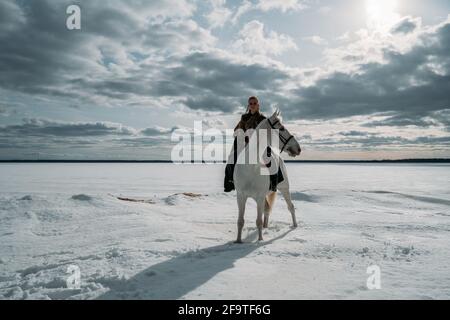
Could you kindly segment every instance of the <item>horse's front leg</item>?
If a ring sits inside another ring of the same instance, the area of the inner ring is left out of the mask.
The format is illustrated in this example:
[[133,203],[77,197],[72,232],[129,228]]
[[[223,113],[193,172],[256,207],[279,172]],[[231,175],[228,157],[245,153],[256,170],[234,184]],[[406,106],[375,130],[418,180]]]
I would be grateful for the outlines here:
[[289,190],[289,186],[286,187],[282,186],[281,185],[279,189],[283,196],[287,204],[287,205],[292,217],[293,225],[294,228],[297,228],[298,226],[296,219],[295,208],[293,203],[292,202],[291,195]]
[[239,211],[237,226],[238,226],[238,231],[236,243],[242,243],[242,232],[245,220],[244,221],[245,207],[247,199],[247,198],[243,196],[238,193],[237,196],[238,209]]
[[257,216],[256,225],[258,229],[259,238],[258,239],[259,241],[263,240],[262,232],[263,228],[263,217],[265,201],[265,197],[264,197],[257,199]]

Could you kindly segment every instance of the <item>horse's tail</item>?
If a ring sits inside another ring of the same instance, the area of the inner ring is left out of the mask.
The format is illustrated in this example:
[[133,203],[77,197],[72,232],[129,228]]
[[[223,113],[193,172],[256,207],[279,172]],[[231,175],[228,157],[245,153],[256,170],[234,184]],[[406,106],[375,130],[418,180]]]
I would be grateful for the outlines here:
[[266,214],[270,214],[272,210],[276,197],[276,192],[270,192],[265,198],[264,213]]

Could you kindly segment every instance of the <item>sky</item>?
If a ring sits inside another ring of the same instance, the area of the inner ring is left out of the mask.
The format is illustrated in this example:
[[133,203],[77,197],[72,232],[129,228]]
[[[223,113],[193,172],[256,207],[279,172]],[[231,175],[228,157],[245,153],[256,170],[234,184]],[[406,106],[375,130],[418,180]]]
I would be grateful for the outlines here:
[[[245,111],[248,97],[255,95],[259,98],[262,113],[269,116],[279,107],[285,125],[302,146],[301,160],[351,160],[425,158],[450,158],[450,2],[446,0],[223,0],[206,1],[188,0],[69,1],[63,0],[1,0],[0,5],[0,159],[46,159],[169,160],[174,144],[172,134],[178,132],[192,132],[195,121],[201,121],[204,128],[232,129]],[[80,30],[67,29],[67,7],[74,4],[80,7]]]

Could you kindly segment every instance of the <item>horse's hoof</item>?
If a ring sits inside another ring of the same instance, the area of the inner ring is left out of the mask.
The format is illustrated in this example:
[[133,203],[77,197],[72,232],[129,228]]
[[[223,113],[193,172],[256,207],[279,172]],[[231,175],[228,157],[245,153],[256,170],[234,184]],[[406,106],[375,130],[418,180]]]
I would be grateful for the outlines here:
[[298,224],[296,223],[294,224],[293,224],[292,228],[294,229],[298,227]]
[[263,238],[259,238],[258,241],[263,241]]
[[237,240],[233,243],[240,244],[244,243],[243,242],[242,240]]

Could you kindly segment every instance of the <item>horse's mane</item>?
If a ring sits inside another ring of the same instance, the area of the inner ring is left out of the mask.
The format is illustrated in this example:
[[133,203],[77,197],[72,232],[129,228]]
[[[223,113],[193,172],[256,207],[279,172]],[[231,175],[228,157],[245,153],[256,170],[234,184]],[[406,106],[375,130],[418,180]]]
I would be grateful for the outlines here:
[[269,118],[270,120],[272,116],[268,117],[265,118],[265,119],[261,121],[255,129],[255,131],[259,129],[260,129],[260,128],[263,124],[264,123],[269,121]]

